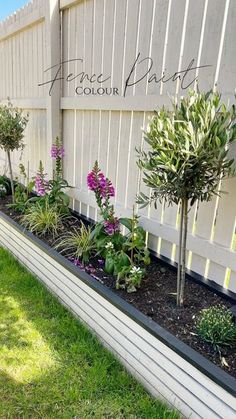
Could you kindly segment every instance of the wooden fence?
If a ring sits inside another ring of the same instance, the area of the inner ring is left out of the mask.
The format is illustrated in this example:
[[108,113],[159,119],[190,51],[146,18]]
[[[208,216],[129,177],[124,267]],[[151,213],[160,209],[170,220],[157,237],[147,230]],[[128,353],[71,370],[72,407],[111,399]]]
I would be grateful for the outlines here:
[[[96,204],[86,185],[86,176],[97,158],[103,171],[109,176],[116,188],[115,208],[118,215],[129,216],[138,190],[145,191],[136,163],[135,147],[141,146],[143,141],[141,128],[146,126],[155,107],[170,103],[169,95],[185,95],[188,87],[196,87],[196,77],[200,90],[208,90],[216,85],[225,100],[234,101],[236,78],[236,45],[235,41],[236,5],[235,0],[60,0],[34,0],[0,24],[0,99],[4,104],[9,96],[13,103],[29,112],[30,118],[25,137],[26,146],[22,158],[26,166],[29,160],[31,176],[37,170],[39,159],[42,160],[49,175],[53,172],[49,153],[52,142],[56,135],[62,136],[66,152],[64,164],[64,174],[71,185],[76,187],[70,191],[71,206],[92,218],[97,219]],[[236,216],[236,177],[223,182],[221,189],[228,192],[208,203],[196,204],[191,210],[188,243],[188,268],[236,292],[235,222]],[[139,211],[141,223],[148,232],[148,246],[173,261],[178,257],[178,206],[165,208],[159,204],[158,209],[148,208]],[[14,153],[14,172],[18,174],[19,153]],[[0,156],[1,172],[6,168],[5,157],[2,152]]]

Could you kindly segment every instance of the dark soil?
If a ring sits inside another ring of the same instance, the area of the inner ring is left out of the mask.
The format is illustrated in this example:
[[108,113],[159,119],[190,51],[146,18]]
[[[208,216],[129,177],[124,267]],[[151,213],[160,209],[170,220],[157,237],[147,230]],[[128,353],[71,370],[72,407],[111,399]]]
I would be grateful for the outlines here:
[[[213,347],[209,344],[205,342],[197,335],[196,326],[196,319],[201,309],[208,308],[215,305],[223,305],[229,308],[233,306],[227,299],[216,294],[203,285],[197,283],[192,280],[187,280],[185,296],[185,304],[183,308],[177,308],[175,303],[176,281],[176,272],[171,268],[165,266],[160,262],[153,261],[146,269],[146,275],[139,290],[135,293],[129,294],[123,290],[116,290],[115,285],[116,280],[114,276],[106,274],[103,269],[97,258],[91,260],[89,265],[84,268],[92,277],[114,291],[118,295],[138,309],[161,326],[165,328],[182,341],[236,378],[236,345],[232,348],[226,347],[221,347],[221,359],[218,352],[214,351]],[[20,219],[19,215],[5,206],[11,198],[7,197],[0,200],[0,210],[9,215],[18,222]],[[67,221],[64,228],[65,230],[80,222],[74,218]],[[55,241],[50,237],[46,237],[42,239],[50,245]],[[225,362],[222,366],[222,357]]]

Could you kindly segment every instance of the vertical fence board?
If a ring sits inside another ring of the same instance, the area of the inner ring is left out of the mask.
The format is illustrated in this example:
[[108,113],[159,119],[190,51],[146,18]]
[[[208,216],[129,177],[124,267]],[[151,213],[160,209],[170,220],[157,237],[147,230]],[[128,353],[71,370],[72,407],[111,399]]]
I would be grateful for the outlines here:
[[[218,206],[217,211],[216,222],[214,228],[214,235],[213,239],[214,243],[219,244],[226,247],[230,249],[235,232],[236,206],[235,183],[235,178],[231,178],[222,182],[222,189],[225,193],[221,195]],[[222,285],[224,285],[226,271],[225,268],[216,263],[210,262],[210,266],[208,276],[209,278]]]
[[215,72],[217,64],[219,46],[224,13],[225,4],[225,0],[209,0],[208,5],[204,36],[201,56],[200,65],[210,65],[210,67],[204,69],[204,77],[202,76],[199,82],[199,88],[206,91],[210,90],[213,86],[214,82]]

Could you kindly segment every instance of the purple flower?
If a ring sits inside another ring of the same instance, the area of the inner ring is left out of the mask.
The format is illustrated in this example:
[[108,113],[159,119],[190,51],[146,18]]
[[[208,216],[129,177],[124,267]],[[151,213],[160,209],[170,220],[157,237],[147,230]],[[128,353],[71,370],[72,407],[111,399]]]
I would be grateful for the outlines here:
[[56,144],[53,144],[51,148],[51,158],[55,159],[64,157],[65,153],[65,150],[63,146],[62,145],[60,146]]
[[115,190],[112,184],[111,186],[110,184],[109,189],[109,193],[110,197],[114,197],[115,195]]
[[104,264],[104,260],[102,259],[98,259],[98,262],[100,266],[103,266]]
[[77,266],[82,267],[82,263],[81,262],[79,259],[74,259],[74,265]]
[[48,190],[48,182],[45,178],[46,174],[44,172],[43,165],[42,167],[42,163],[40,160],[40,166],[35,178],[35,189],[38,196],[45,196]]
[[95,162],[95,164],[92,170],[87,176],[87,182],[88,188],[94,192],[101,197],[101,198],[106,200],[110,197],[114,197],[115,195],[115,190],[110,180],[107,178],[105,176],[101,171],[98,166],[97,162]]
[[95,273],[96,271],[97,270],[93,267],[88,266],[88,267],[85,268],[86,272],[91,273]]
[[112,235],[120,230],[120,225],[119,221],[117,217],[113,217],[112,219],[106,220],[104,222],[105,232],[109,235],[111,236]]
[[91,172],[87,175],[87,184],[90,190],[95,191],[98,189],[99,185],[99,181],[96,176],[96,175],[93,171]]

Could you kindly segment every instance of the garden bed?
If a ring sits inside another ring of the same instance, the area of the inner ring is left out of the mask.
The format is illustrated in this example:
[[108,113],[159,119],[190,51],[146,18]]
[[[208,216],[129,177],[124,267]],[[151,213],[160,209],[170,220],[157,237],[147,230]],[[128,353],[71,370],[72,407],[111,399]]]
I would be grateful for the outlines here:
[[[229,309],[236,304],[236,297],[233,293],[229,293],[224,297],[224,290],[214,290],[214,285],[212,282],[212,289],[207,288],[189,276],[186,289],[185,304],[183,308],[176,307],[176,269],[153,256],[151,264],[146,267],[146,274],[140,289],[133,293],[128,293],[124,290],[120,289],[116,289],[116,278],[112,275],[107,274],[104,270],[99,258],[92,258],[88,264],[83,267],[79,264],[79,268],[85,271],[89,274],[97,281],[109,288],[126,301],[131,304],[151,319],[169,331],[179,339],[206,357],[212,362],[217,365],[236,378],[236,347],[225,347],[221,349],[221,353],[228,365],[222,363],[218,352],[213,349],[212,345],[205,342],[198,336],[196,329],[196,319],[200,310],[216,305],[223,305]],[[6,203],[10,202],[9,196],[1,200],[0,209],[16,221],[20,220],[19,214],[6,207]],[[74,213],[75,218],[70,219],[64,224],[64,229],[69,230],[72,226],[80,225],[80,219],[78,214]],[[55,239],[48,235],[42,238],[44,242],[53,247],[55,243]],[[60,232],[64,234],[64,230]],[[84,217],[81,218],[86,221]]]
[[[0,235],[0,242],[11,251],[32,271],[74,312],[87,324],[122,361],[125,365],[155,396],[159,395],[166,399],[186,416],[210,418],[217,417],[233,417],[236,412],[236,380],[213,363],[219,363],[219,356],[215,353],[195,335],[194,317],[201,308],[220,303],[230,307],[232,302],[191,281],[187,283],[186,306],[182,309],[176,309],[174,297],[170,293],[175,292],[176,278],[174,271],[159,263],[153,263],[147,268],[148,273],[140,291],[128,295],[125,291],[115,289],[115,281],[113,277],[104,273],[95,259],[85,271],[80,269],[42,241],[27,232],[8,217],[1,212],[0,219],[1,228]],[[229,373],[235,374],[235,353],[230,350],[223,354],[227,360]],[[212,363],[192,349],[192,348],[210,358]]]

